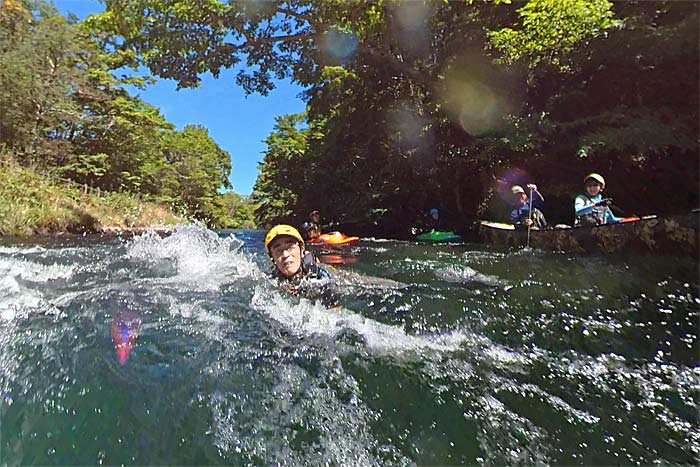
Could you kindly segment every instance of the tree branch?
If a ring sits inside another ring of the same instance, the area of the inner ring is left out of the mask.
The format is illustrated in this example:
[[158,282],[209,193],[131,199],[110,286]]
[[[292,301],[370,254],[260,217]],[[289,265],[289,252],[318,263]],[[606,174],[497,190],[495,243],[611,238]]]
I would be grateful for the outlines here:
[[284,8],[280,8],[276,11],[282,14],[296,18],[300,20],[303,20],[311,24],[311,21],[309,17],[305,15],[289,9]]
[[300,33],[291,35],[283,36],[262,37],[257,39],[251,40],[247,40],[242,44],[237,45],[230,43],[225,43],[225,47],[227,47],[235,51],[242,50],[246,48],[253,47],[264,44],[276,42],[292,42],[295,40],[305,37],[313,38],[318,34]]

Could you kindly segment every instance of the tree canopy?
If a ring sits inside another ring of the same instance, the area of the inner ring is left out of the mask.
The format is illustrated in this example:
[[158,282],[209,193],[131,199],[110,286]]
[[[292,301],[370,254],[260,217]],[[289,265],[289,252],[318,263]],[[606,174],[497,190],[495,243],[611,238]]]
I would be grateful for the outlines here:
[[8,0],[0,4],[0,141],[0,153],[11,156],[18,163],[106,191],[124,191],[141,194],[174,207],[182,213],[218,226],[232,224],[218,189],[231,189],[228,178],[231,168],[230,155],[219,147],[202,126],[188,126],[179,132],[161,115],[160,110],[128,92],[126,85],[145,86],[151,79],[132,76],[124,66],[137,66],[134,52],[114,49],[98,38],[105,35],[69,18],[62,17],[52,6],[40,1]]
[[[671,213],[695,207],[698,201],[698,4],[694,2],[578,0],[482,1],[397,1],[289,0],[259,1],[175,0],[106,1],[106,12],[89,17],[84,24],[92,44],[114,63],[146,65],[155,76],[176,79],[180,86],[198,86],[203,73],[218,75],[222,69],[238,67],[236,83],[248,92],[269,93],[276,79],[289,78],[305,87],[307,110],[303,115],[280,116],[270,137],[254,192],[258,222],[300,221],[311,208],[322,209],[327,217],[346,221],[375,222],[401,229],[428,207],[438,207],[456,222],[496,214],[503,201],[499,195],[508,184],[535,182],[548,194],[547,213],[556,222],[571,222],[571,199],[581,188],[584,173],[602,171],[608,180],[608,193],[631,212]],[[148,179],[179,166],[178,174],[204,186],[197,167],[213,167],[210,182],[226,170],[214,149],[197,165],[155,161],[148,151],[196,137],[192,135],[162,138],[160,144],[127,151],[143,161],[138,170],[125,170],[114,147],[76,151],[81,157],[69,164],[73,175],[131,187],[149,187]],[[42,125],[57,129],[56,114],[46,115],[44,102],[34,102],[30,108],[12,110],[17,114],[34,116],[23,126],[5,124],[15,140],[31,146]],[[117,105],[118,85],[102,82],[100,90],[114,96],[105,102],[119,109],[108,116],[141,108],[140,115],[157,134],[173,134],[132,97]],[[181,200],[190,210],[202,205],[212,219],[226,209],[200,194],[197,202]],[[72,111],[65,93],[46,90],[41,94],[57,102],[51,108]],[[23,53],[3,54],[5,68],[21,75]],[[105,81],[108,60],[93,58],[90,69]],[[7,22],[6,33],[21,45],[23,35]],[[99,135],[99,125],[118,123],[97,119],[89,135]],[[60,76],[41,85],[60,86]],[[196,188],[177,193],[199,193]],[[167,198],[173,191],[156,193]],[[58,37],[45,43],[61,43]]]

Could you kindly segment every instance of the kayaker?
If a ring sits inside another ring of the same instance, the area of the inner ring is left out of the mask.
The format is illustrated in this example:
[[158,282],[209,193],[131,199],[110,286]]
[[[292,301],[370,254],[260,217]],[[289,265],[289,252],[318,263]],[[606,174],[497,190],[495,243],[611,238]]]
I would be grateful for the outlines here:
[[537,188],[536,184],[527,184],[526,187],[532,194],[532,203],[530,203],[530,198],[526,192],[521,186],[517,185],[512,186],[511,190],[512,198],[512,209],[510,215],[510,220],[516,227],[521,226],[542,229],[547,227],[547,223],[544,215],[540,209],[535,206],[541,206],[544,202],[544,198]]
[[320,214],[318,210],[313,210],[309,215],[309,221],[305,222],[302,226],[302,230],[304,231],[304,236],[307,241],[317,238],[321,235]]
[[420,225],[411,229],[412,234],[415,235],[428,232],[446,230],[443,221],[440,217],[440,211],[436,208],[431,208],[425,215],[424,213],[423,219],[419,223]]
[[611,203],[611,199],[602,197],[602,193],[605,188],[605,180],[599,173],[590,173],[584,179],[585,188],[584,193],[577,195],[574,201],[575,217],[575,226],[593,226],[619,222],[621,218],[615,217],[609,207]]
[[334,222],[330,222],[329,224],[325,225],[321,225],[320,220],[320,214],[318,210],[313,210],[309,215],[309,220],[302,225],[302,229],[304,233],[304,236],[307,241],[315,239],[319,237],[322,233],[326,233],[330,229],[335,228],[338,224]]
[[269,230],[265,238],[265,247],[274,265],[274,274],[290,293],[303,295],[308,298],[319,298],[328,305],[335,301],[330,294],[330,283],[331,275],[330,271],[316,262],[312,254],[304,252],[304,241],[299,231],[290,225],[280,224]]
[[439,210],[436,208],[431,208],[428,213],[428,216],[426,222],[426,229],[430,231],[439,230],[440,224]]

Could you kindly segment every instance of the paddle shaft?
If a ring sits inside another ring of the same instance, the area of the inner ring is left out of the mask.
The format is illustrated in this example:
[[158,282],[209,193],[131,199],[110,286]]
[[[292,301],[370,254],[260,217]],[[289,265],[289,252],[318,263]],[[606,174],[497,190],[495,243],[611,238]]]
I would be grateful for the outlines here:
[[530,188],[529,199],[529,205],[528,218],[531,222],[529,223],[528,224],[527,237],[526,248],[529,248],[530,238],[530,234],[532,222],[532,199],[533,192],[532,188]]

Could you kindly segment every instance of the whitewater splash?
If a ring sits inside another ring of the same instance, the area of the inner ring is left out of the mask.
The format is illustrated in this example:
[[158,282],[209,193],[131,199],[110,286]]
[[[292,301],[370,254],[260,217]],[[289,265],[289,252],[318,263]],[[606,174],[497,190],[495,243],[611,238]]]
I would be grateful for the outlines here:
[[437,277],[449,282],[457,283],[466,285],[471,284],[494,286],[504,286],[508,283],[492,275],[483,274],[467,266],[453,266],[443,267],[445,268],[437,267],[435,269],[435,274]]
[[[160,284],[175,284],[197,290],[216,290],[242,282],[255,284],[250,302],[251,308],[274,320],[300,337],[323,336],[335,339],[348,333],[357,336],[373,354],[400,358],[417,357],[426,351],[437,352],[456,352],[468,341],[471,347],[494,347],[487,339],[459,329],[442,333],[409,334],[401,326],[382,323],[349,309],[338,307],[331,309],[316,301],[301,299],[282,293],[264,270],[265,258],[256,258],[242,250],[242,242],[233,235],[223,238],[200,225],[178,226],[172,235],[165,237],[152,233],[144,233],[126,244],[126,257],[133,261],[144,261],[152,267],[161,268],[165,260],[173,269],[168,277],[156,277],[148,280]],[[337,271],[334,279],[339,295],[357,295],[379,291],[385,293],[403,291],[409,285],[388,279],[363,275],[349,271]],[[486,285],[503,285],[496,277],[481,274],[471,268],[453,266],[436,270],[436,275],[448,281],[461,282],[474,282]],[[195,304],[184,304],[165,296],[171,313],[183,316],[199,316],[205,319],[215,319]],[[421,261],[416,263],[421,269],[430,270],[430,262]]]
[[[214,233],[199,225],[181,226],[166,237],[146,232],[127,241],[113,238],[54,240],[40,246],[0,246],[0,402],[3,406],[4,459],[13,464],[39,463],[112,464],[198,464],[385,465],[688,464],[700,454],[700,428],[697,422],[698,369],[696,268],[656,257],[653,265],[608,259],[515,255],[501,252],[467,251],[384,242],[358,246],[358,264],[340,266],[341,309],[284,293],[267,273],[271,265],[262,245],[264,232]],[[80,425],[91,437],[70,430]],[[137,429],[122,430],[128,421]],[[124,314],[131,308],[139,317]]]
[[217,290],[223,285],[239,278],[250,277],[261,277],[262,275],[252,256],[242,251],[243,242],[232,235],[222,239],[214,232],[199,224],[176,226],[173,234],[163,237],[151,231],[135,237],[126,244],[126,258],[136,262],[143,262],[157,271],[165,271],[165,275],[172,282],[183,282],[205,290]]
[[4,248],[0,253],[8,257],[0,256],[0,318],[7,320],[12,320],[20,313],[24,314],[33,309],[47,309],[51,308],[38,288],[41,284],[45,284],[54,281],[65,281],[71,278],[75,272],[75,266],[65,265],[54,263],[45,265],[20,257],[27,254],[41,254],[44,250],[40,248],[20,249]]
[[393,355],[400,358],[426,349],[442,352],[458,350],[463,342],[469,338],[464,332],[458,331],[437,335],[410,335],[399,327],[378,322],[350,310],[341,308],[329,309],[319,302],[302,299],[295,302],[289,297],[284,297],[279,293],[257,286],[251,302],[253,308],[263,313],[299,336],[323,336],[336,338],[349,331],[356,333],[362,339],[369,350],[378,355]]

